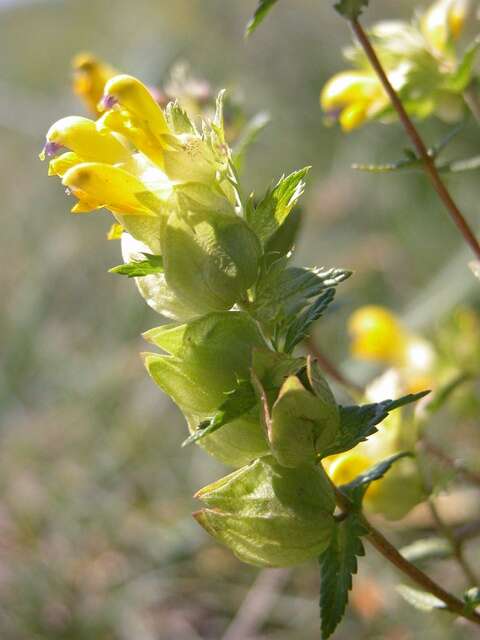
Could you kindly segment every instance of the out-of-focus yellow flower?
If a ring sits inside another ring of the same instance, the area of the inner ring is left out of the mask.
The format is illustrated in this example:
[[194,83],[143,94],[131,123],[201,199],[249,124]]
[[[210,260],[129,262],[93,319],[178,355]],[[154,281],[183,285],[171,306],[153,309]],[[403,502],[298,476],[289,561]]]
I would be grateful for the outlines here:
[[360,308],[351,315],[348,325],[348,329],[352,338],[352,345],[351,349],[354,356],[367,360],[377,360],[391,364],[396,363],[401,359],[406,347],[408,337],[406,332],[391,312],[380,306],[369,305]]
[[421,30],[426,40],[434,53],[438,55],[444,55],[449,53],[449,49],[454,41],[460,37],[470,10],[470,0],[437,0],[430,7],[421,18],[420,22]]
[[100,115],[97,106],[102,97],[105,85],[109,79],[118,74],[118,71],[111,66],[90,53],[80,53],[74,57],[72,62],[73,72],[73,92],[80,97],[93,115]]
[[334,119],[338,119],[344,131],[348,132],[362,125],[364,121],[382,111],[388,104],[388,98],[374,73],[359,71],[345,71],[337,74],[330,79],[324,87],[320,96],[320,102],[323,110]]
[[405,329],[394,315],[386,309],[379,306],[369,305],[359,309],[351,315],[348,326],[352,339],[352,354],[360,359],[378,361],[392,366],[400,372],[404,381],[403,391],[415,392],[430,388],[433,384],[433,370],[435,363],[435,354],[431,345],[421,337]]

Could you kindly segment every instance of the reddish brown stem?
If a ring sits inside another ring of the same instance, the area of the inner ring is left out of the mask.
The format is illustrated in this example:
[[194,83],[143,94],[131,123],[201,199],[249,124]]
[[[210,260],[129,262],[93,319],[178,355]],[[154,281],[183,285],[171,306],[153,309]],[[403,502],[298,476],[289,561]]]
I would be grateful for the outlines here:
[[442,180],[436,167],[434,158],[430,155],[426,146],[412,121],[408,115],[398,95],[390,82],[368,37],[358,19],[352,19],[351,24],[354,32],[365,53],[378,76],[395,109],[423,164],[424,169],[431,181],[433,186],[448,212],[465,240],[471,248],[477,259],[480,259],[480,244],[465,218],[454,201]]
[[[386,560],[397,568],[405,575],[419,586],[433,595],[445,604],[446,609],[480,626],[480,615],[475,611],[470,611],[466,608],[465,603],[446,591],[426,574],[413,564],[403,557],[399,551],[362,515],[362,519],[369,532],[366,537],[369,541]],[[349,498],[330,480],[331,485],[335,495],[338,507],[345,513],[349,513],[352,508],[352,504]]]

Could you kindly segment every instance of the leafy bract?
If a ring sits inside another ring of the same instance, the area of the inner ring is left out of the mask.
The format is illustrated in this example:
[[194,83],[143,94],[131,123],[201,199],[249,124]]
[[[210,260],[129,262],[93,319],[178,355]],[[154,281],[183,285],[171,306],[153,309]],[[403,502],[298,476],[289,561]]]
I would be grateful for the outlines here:
[[125,275],[130,278],[135,277],[143,277],[152,274],[164,272],[163,258],[159,255],[149,254],[144,253],[145,260],[135,261],[116,266],[108,270],[111,273]]
[[343,617],[348,600],[348,594],[352,587],[352,575],[356,574],[358,568],[357,557],[365,554],[361,537],[369,532],[363,523],[360,515],[353,510],[344,520],[338,523],[334,530],[330,544],[326,551],[319,557],[321,572],[321,587],[320,600],[322,639],[325,640],[332,635]]
[[408,452],[399,452],[378,463],[363,473],[358,475],[353,481],[340,487],[341,491],[346,494],[356,503],[360,505],[364,495],[372,482],[382,478],[398,460],[407,456],[412,456],[412,454]]
[[247,25],[245,34],[247,37],[251,35],[265,18],[268,13],[273,7],[276,4],[277,0],[259,0],[259,3],[253,17],[252,18]]
[[340,428],[336,440],[332,445],[324,454],[325,457],[331,455],[347,451],[377,432],[376,426],[386,418],[389,412],[393,410],[416,401],[425,396],[430,391],[424,391],[414,394],[409,394],[396,400],[386,400],[382,402],[359,406],[355,405],[349,406],[340,406]]
[[253,199],[251,198],[246,209],[246,219],[259,237],[264,246],[272,236],[283,223],[290,213],[304,191],[305,185],[304,179],[311,167],[306,167],[287,176],[283,176],[273,188],[268,189],[261,201],[256,205],[253,204]]
[[184,446],[197,442],[206,436],[216,431],[225,425],[242,416],[253,408],[257,401],[256,395],[252,385],[249,381],[241,381],[235,389],[230,393],[225,401],[219,408],[212,418],[201,423],[197,428],[181,445]]
[[333,300],[335,296],[335,289],[329,288],[322,294],[298,316],[289,324],[286,332],[284,350],[289,353],[293,351],[294,347],[306,337],[311,326],[316,320],[320,318]]

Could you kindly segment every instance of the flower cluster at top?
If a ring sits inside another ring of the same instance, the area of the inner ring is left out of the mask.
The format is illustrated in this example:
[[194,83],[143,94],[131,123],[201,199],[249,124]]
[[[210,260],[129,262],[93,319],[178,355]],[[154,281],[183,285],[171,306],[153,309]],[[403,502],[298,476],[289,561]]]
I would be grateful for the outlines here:
[[[378,23],[369,30],[369,37],[393,87],[397,92],[410,115],[421,118],[434,114],[447,122],[455,122],[463,117],[465,110],[463,93],[473,79],[475,57],[479,44],[476,40],[462,55],[458,50],[457,44],[468,18],[471,7],[471,0],[436,0],[425,12],[416,15],[412,23],[401,21],[386,21]],[[371,120],[390,121],[395,115],[388,97],[375,73],[361,48],[356,45],[345,50],[344,55],[354,68],[337,74],[328,81],[321,92],[320,101],[328,121],[338,121],[344,131],[350,131]]]
[[261,197],[243,199],[236,165],[225,135],[221,93],[213,117],[196,123],[176,100],[162,109],[154,92],[131,75],[115,74],[111,68],[78,63],[75,89],[99,115],[97,120],[76,116],[65,117],[50,127],[41,157],[49,157],[49,174],[59,177],[69,193],[75,197],[74,214],[106,208],[117,220],[110,236],[121,238],[124,263],[112,271],[134,277],[139,291],[149,305],[172,322],[147,331],[143,337],[164,352],[144,354],[146,368],[157,385],[174,400],[184,414],[191,434],[186,442],[196,442],[221,461],[238,469],[200,492],[198,496],[207,506],[195,515],[200,524],[245,561],[264,566],[288,566],[321,554],[329,547],[336,524],[334,493],[320,460],[348,451],[373,434],[389,412],[418,398],[410,395],[397,401],[388,400],[365,407],[340,407],[314,359],[294,356],[293,351],[334,298],[335,287],[351,274],[341,269],[293,267],[289,262],[298,223],[294,208],[303,190],[307,168],[282,178]]

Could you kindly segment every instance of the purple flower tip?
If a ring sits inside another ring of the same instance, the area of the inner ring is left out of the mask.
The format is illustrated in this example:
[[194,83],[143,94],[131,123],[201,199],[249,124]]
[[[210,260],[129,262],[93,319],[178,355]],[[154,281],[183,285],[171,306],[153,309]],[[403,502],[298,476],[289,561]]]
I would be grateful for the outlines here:
[[118,101],[115,97],[115,96],[107,94],[108,95],[103,96],[101,103],[102,107],[107,110],[113,108],[118,102]]
[[43,151],[46,157],[50,158],[58,154],[58,152],[62,149],[62,145],[52,141],[47,141],[44,147]]

